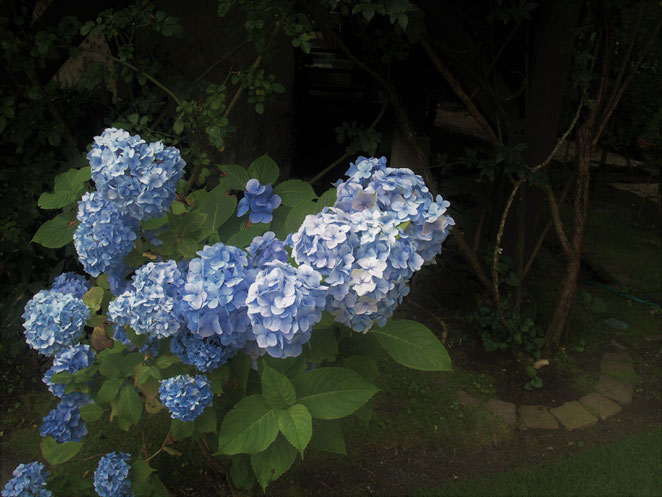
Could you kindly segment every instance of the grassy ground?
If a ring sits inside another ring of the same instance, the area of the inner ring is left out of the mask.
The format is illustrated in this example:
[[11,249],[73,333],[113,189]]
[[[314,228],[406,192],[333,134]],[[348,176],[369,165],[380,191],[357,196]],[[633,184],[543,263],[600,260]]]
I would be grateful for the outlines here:
[[554,462],[516,470],[497,478],[490,479],[480,478],[448,485],[435,489],[429,489],[420,493],[419,497],[454,496],[564,496],[658,496],[662,494],[662,430],[658,428],[651,432],[639,434],[595,448],[591,448]]

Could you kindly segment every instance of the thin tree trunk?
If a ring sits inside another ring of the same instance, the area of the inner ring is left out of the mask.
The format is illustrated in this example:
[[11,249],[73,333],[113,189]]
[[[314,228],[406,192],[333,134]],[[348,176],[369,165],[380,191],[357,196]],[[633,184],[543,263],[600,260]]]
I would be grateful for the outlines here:
[[581,256],[584,233],[586,224],[589,194],[590,172],[590,163],[594,145],[594,141],[589,130],[585,126],[578,134],[577,145],[578,151],[577,158],[578,173],[574,204],[574,225],[570,245],[570,252],[567,257],[567,265],[561,283],[555,308],[546,330],[545,340],[547,345],[558,346],[564,331],[569,324],[570,316],[576,300],[577,283],[581,264]]

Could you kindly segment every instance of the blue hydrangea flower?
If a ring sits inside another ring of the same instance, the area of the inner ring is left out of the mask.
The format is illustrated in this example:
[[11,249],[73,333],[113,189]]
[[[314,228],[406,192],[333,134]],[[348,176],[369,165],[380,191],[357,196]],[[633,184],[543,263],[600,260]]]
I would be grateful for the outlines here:
[[263,269],[259,271],[249,289],[246,301],[248,308],[248,315],[253,326],[253,331],[258,346],[267,350],[268,354],[274,357],[293,357],[301,354],[301,346],[309,340],[311,327],[321,320],[321,314],[325,305],[327,287],[321,284],[322,275],[307,264],[303,264],[296,268],[286,263],[276,261],[265,264]]
[[164,147],[162,142],[147,143],[137,135],[130,135],[126,131],[108,127],[100,136],[95,137],[95,142],[87,157],[91,166],[92,177],[98,190],[103,197],[114,203],[123,214],[127,214],[137,219],[146,219],[162,216],[175,198],[175,187],[182,175],[185,162],[181,159],[179,151],[173,147]]
[[93,401],[88,395],[66,395],[58,404],[55,409],[51,410],[43,419],[43,423],[40,429],[41,436],[51,436],[59,443],[67,442],[71,441],[78,442],[87,434],[87,429],[85,423],[80,416],[80,407]]
[[110,291],[114,296],[118,296],[127,291],[131,288],[131,281],[127,279],[132,270],[124,262],[106,269],[105,273],[107,277]]
[[240,349],[246,341],[252,337],[246,314],[245,303],[246,295],[251,277],[247,268],[248,264],[246,252],[236,247],[224,245],[220,242],[212,246],[206,246],[196,254],[200,256],[189,261],[186,281],[180,291],[180,308],[191,333],[204,337],[220,335],[222,345]]
[[97,192],[85,193],[79,202],[77,218],[80,222],[74,234],[74,243],[79,259],[87,273],[95,277],[108,269],[121,264],[126,255],[133,249],[137,236],[138,222],[120,212],[116,205],[106,199]]
[[75,343],[82,335],[85,324],[90,315],[90,311],[81,299],[69,294],[65,294],[51,290],[42,290],[35,295],[26,305],[22,316],[24,320],[23,324],[26,341],[30,347],[45,355],[50,356],[57,354],[61,350]]
[[49,476],[49,472],[44,470],[44,464],[37,462],[33,462],[25,464],[19,464],[12,473],[13,478],[9,480],[2,491],[2,497],[52,497],[52,492],[44,488],[47,480]]
[[82,298],[85,293],[92,288],[92,285],[88,282],[84,276],[71,272],[65,272],[56,277],[52,286],[51,290],[57,291],[61,293],[73,295],[78,298]]
[[159,391],[161,403],[170,411],[171,418],[183,421],[192,421],[200,415],[205,408],[212,404],[213,397],[210,385],[207,379],[204,375],[200,375],[193,377],[189,375],[180,375],[161,381]]
[[239,202],[237,208],[237,216],[240,217],[249,212],[249,219],[251,223],[270,223],[273,217],[271,212],[281,205],[281,198],[277,195],[272,193],[274,188],[270,185],[261,185],[257,179],[253,178],[247,182],[244,196]]
[[275,233],[271,231],[267,231],[262,236],[255,236],[247,250],[249,254],[248,261],[249,266],[260,269],[265,263],[275,261],[287,262],[289,259],[289,255],[286,250],[284,242],[275,237]]
[[224,364],[237,353],[237,349],[230,346],[223,346],[220,335],[214,335],[204,338],[184,330],[174,336],[170,344],[171,351],[181,359],[184,364],[194,366],[199,372],[209,372],[214,370]]
[[348,181],[337,181],[337,200],[335,207],[347,212],[352,212],[377,207],[384,212],[391,212],[399,224],[415,243],[417,252],[423,259],[425,263],[433,262],[436,255],[441,252],[441,244],[448,235],[451,227],[454,223],[453,218],[443,215],[450,204],[439,196],[433,198],[422,178],[406,168],[387,168],[384,156],[380,159],[359,157],[356,164],[351,164],[347,173]]
[[167,262],[149,263],[138,269],[134,275],[131,287],[109,304],[108,313],[111,319],[117,324],[130,326],[136,333],[158,339],[175,335],[181,327],[182,323],[177,307],[177,295],[184,281],[176,262],[171,260]]
[[92,365],[96,355],[89,345],[83,345],[79,344],[74,346],[63,349],[56,355],[53,361],[53,365],[47,370],[43,378],[43,382],[47,385],[50,392],[56,396],[62,398],[65,394],[65,385],[62,383],[52,383],[50,380],[54,373],[65,372],[74,373]]
[[122,452],[110,452],[101,458],[95,471],[94,476],[94,487],[97,494],[101,497],[132,497],[135,495],[131,487],[131,481],[129,476],[131,468],[130,461],[132,455]]

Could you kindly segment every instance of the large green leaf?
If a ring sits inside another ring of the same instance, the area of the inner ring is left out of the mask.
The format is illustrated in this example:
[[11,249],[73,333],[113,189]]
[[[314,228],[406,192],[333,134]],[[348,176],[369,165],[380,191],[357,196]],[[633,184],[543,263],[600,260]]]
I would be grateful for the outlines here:
[[256,223],[249,226],[242,226],[239,231],[238,231],[228,238],[226,244],[235,246],[240,248],[244,248],[248,247],[254,238],[263,234],[269,230],[270,223]]
[[306,216],[315,213],[315,204],[311,201],[303,201],[295,206],[289,211],[285,220],[284,228],[287,233],[294,233],[298,231]]
[[335,203],[337,199],[337,189],[334,187],[324,192],[319,198],[316,203],[316,212],[321,212],[325,206],[332,207]]
[[274,189],[273,193],[278,195],[281,199],[283,205],[294,207],[298,204],[304,201],[310,201],[316,199],[317,197],[311,185],[307,182],[297,179],[291,179],[278,184]]
[[251,395],[238,402],[233,409],[228,412],[223,421],[220,431],[218,453],[230,455],[241,453],[255,454],[264,450],[273,442],[278,433],[278,423],[279,411],[275,410],[269,406],[261,395]]
[[237,201],[236,196],[227,196],[227,187],[223,185],[219,185],[210,191],[202,201],[197,211],[207,215],[205,227],[207,233],[215,233],[223,223],[232,216],[236,209]]
[[55,193],[43,192],[38,199],[38,206],[43,209],[58,209],[74,203],[79,199],[80,195],[79,193],[69,192],[63,192]]
[[88,166],[80,169],[72,169],[60,174],[55,178],[54,187],[54,191],[57,193],[65,193],[69,192],[74,193],[80,193],[84,188],[85,182],[91,179],[91,168]]
[[336,419],[349,415],[368,401],[379,389],[365,378],[350,370],[342,368],[318,368],[300,377],[295,380],[295,387],[298,395],[297,402],[306,405],[313,417],[323,419]]
[[312,416],[306,407],[300,404],[296,404],[281,412],[278,423],[280,431],[293,446],[303,455],[305,449],[311,439],[313,430],[312,425]]
[[90,403],[80,408],[80,414],[82,419],[87,422],[94,422],[98,420],[102,415],[104,411],[102,407],[95,403]]
[[244,191],[246,187],[246,184],[250,178],[249,174],[245,168],[239,165],[233,164],[226,165],[219,165],[218,167],[221,172],[226,174],[221,179],[221,184],[230,189]]
[[124,380],[120,378],[113,378],[105,381],[95,396],[96,402],[103,404],[108,403],[115,398]]
[[67,442],[59,444],[51,437],[47,436],[41,440],[41,451],[43,456],[50,464],[54,465],[64,463],[72,458],[81,450],[83,443],[81,442]]
[[279,168],[275,161],[266,154],[257,158],[249,165],[248,174],[250,178],[256,178],[262,185],[273,184],[277,181],[279,174]]
[[310,442],[310,446],[320,450],[346,455],[345,443],[340,424],[337,420],[327,420],[313,419],[313,434]]
[[278,409],[284,408],[293,404],[296,399],[296,393],[294,387],[288,378],[265,363],[263,363],[261,380],[262,392],[263,397],[267,404],[272,407]]
[[39,244],[45,247],[52,248],[59,248],[69,243],[73,240],[73,236],[77,226],[77,222],[71,213],[62,213],[41,225],[31,241]]
[[371,332],[386,351],[396,362],[413,369],[428,371],[452,371],[451,361],[445,348],[432,332],[423,324],[410,320],[391,320],[383,328],[374,328]]
[[138,394],[131,385],[127,384],[122,389],[119,394],[117,402],[117,413],[124,418],[134,424],[137,424],[141,416],[143,405]]
[[251,463],[259,483],[264,491],[269,483],[276,480],[290,468],[296,457],[296,450],[283,437],[279,437],[266,451],[251,456]]
[[319,363],[325,360],[333,361],[338,352],[337,341],[335,331],[335,326],[332,325],[327,328],[317,329],[312,329],[311,337],[307,345],[304,346],[307,360],[315,363]]

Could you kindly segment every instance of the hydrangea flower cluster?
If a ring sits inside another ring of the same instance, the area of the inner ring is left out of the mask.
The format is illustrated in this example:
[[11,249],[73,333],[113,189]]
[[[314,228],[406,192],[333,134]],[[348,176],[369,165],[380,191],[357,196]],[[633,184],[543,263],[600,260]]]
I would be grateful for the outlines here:
[[284,242],[275,237],[275,233],[271,231],[267,231],[263,235],[255,237],[247,249],[249,254],[248,263],[250,267],[260,269],[265,263],[275,261],[288,262],[289,256],[286,250]]
[[74,346],[64,349],[57,354],[53,361],[53,365],[46,372],[43,378],[43,382],[47,385],[50,392],[54,395],[61,398],[65,397],[65,385],[61,383],[52,383],[50,380],[54,373],[65,372],[74,373],[92,365],[96,355],[89,345],[83,345],[79,344]]
[[140,220],[163,216],[175,197],[175,187],[182,175],[185,164],[176,148],[163,146],[162,142],[147,143],[138,135],[131,135],[123,130],[108,128],[99,136],[95,137],[95,142],[87,157],[91,167],[91,172],[97,191],[85,194],[79,203],[78,218],[80,222],[74,235],[74,244],[81,262],[88,273],[95,277],[120,265],[124,258],[133,248],[137,236]]
[[171,418],[183,421],[192,421],[200,415],[204,409],[212,403],[213,397],[208,379],[203,375],[192,377],[186,374],[177,376],[161,381],[159,391],[161,403],[170,411]]
[[131,482],[129,475],[131,468],[129,462],[131,458],[130,454],[122,452],[110,452],[101,458],[95,471],[94,476],[94,487],[97,494],[101,497],[132,497],[135,495],[131,487]]
[[336,205],[315,215],[308,215],[298,232],[289,237],[293,256],[298,264],[309,264],[321,272],[329,289],[326,308],[338,321],[360,332],[366,332],[376,323],[382,327],[409,290],[407,282],[422,266],[424,262],[432,262],[454,221],[443,215],[449,204],[438,196],[436,203],[421,178],[407,169],[386,168],[386,159],[367,159],[360,157],[348,170],[349,181],[337,183],[338,195]]
[[89,309],[81,299],[71,294],[66,294],[53,290],[42,290],[35,295],[26,305],[22,316],[24,320],[23,324],[26,341],[30,347],[47,356],[53,356],[63,349],[75,343],[82,335],[84,326],[90,315]]
[[249,211],[249,219],[251,223],[267,223],[271,222],[273,217],[272,211],[281,205],[281,197],[273,193],[273,187],[269,184],[265,185],[261,185],[257,179],[253,178],[247,182],[244,196],[239,202],[237,208],[237,216],[240,217]]
[[44,488],[47,480],[49,476],[49,472],[44,470],[44,464],[37,462],[32,462],[25,464],[19,464],[12,473],[13,477],[7,483],[1,493],[2,497],[52,497],[52,492]]
[[309,340],[312,326],[321,320],[321,314],[325,305],[327,287],[321,284],[322,275],[307,264],[303,264],[296,268],[281,261],[267,262],[255,277],[255,281],[251,284],[246,301],[249,316],[258,346],[265,349],[272,357],[292,357],[301,354],[301,346]]
[[175,335],[181,327],[181,319],[177,308],[178,292],[184,281],[181,272],[173,260],[167,262],[149,263],[139,268],[134,275],[130,289],[125,292],[110,303],[108,310],[109,315],[114,322],[120,325],[129,325],[136,333],[159,339]]
[[227,347],[222,344],[221,335],[214,335],[204,338],[184,330],[174,336],[170,344],[171,351],[181,359],[183,363],[194,367],[201,372],[209,372],[214,370],[227,362],[238,350],[233,347]]
[[114,203],[109,201],[97,192],[84,193],[78,204],[78,211],[77,218],[80,222],[74,234],[74,244],[80,261],[83,265],[86,272],[95,277],[107,270],[121,264],[123,260],[133,248],[137,237],[138,221],[122,213]]
[[84,276],[71,272],[65,272],[56,277],[52,286],[51,290],[57,291],[64,294],[70,294],[82,299],[86,292],[92,288],[92,285],[88,282]]
[[434,258],[441,250],[441,245],[454,223],[453,219],[443,215],[450,204],[439,195],[434,199],[420,176],[405,168],[390,168],[386,166],[386,158],[371,158],[359,157],[356,162],[351,164],[347,174],[349,178],[346,182],[339,180],[335,185],[337,189],[337,201],[335,206],[347,212],[358,211],[376,205],[382,212],[391,212],[401,224],[408,224],[403,231],[414,238],[417,244],[417,251],[423,258],[425,262],[432,262]]
[[96,184],[97,190],[103,197],[114,203],[123,214],[127,214],[137,219],[146,219],[163,216],[175,197],[175,187],[181,177],[185,163],[181,158],[178,150],[173,147],[164,147],[162,142],[147,143],[138,135],[131,135],[126,131],[108,127],[100,136],[95,137],[95,142],[87,157],[91,167],[92,178]]
[[237,349],[241,348],[247,340],[251,339],[246,315],[245,302],[250,276],[247,269],[248,264],[246,252],[233,246],[227,246],[220,242],[212,246],[206,246],[196,253],[200,256],[191,260],[188,265],[186,280],[180,291],[180,306],[181,312],[191,333],[203,338],[219,334],[223,345]]
[[80,407],[93,401],[90,397],[79,393],[64,396],[55,409],[51,410],[49,414],[43,418],[43,423],[40,429],[41,436],[51,436],[59,443],[72,441],[79,442],[87,433],[86,423],[80,418]]

